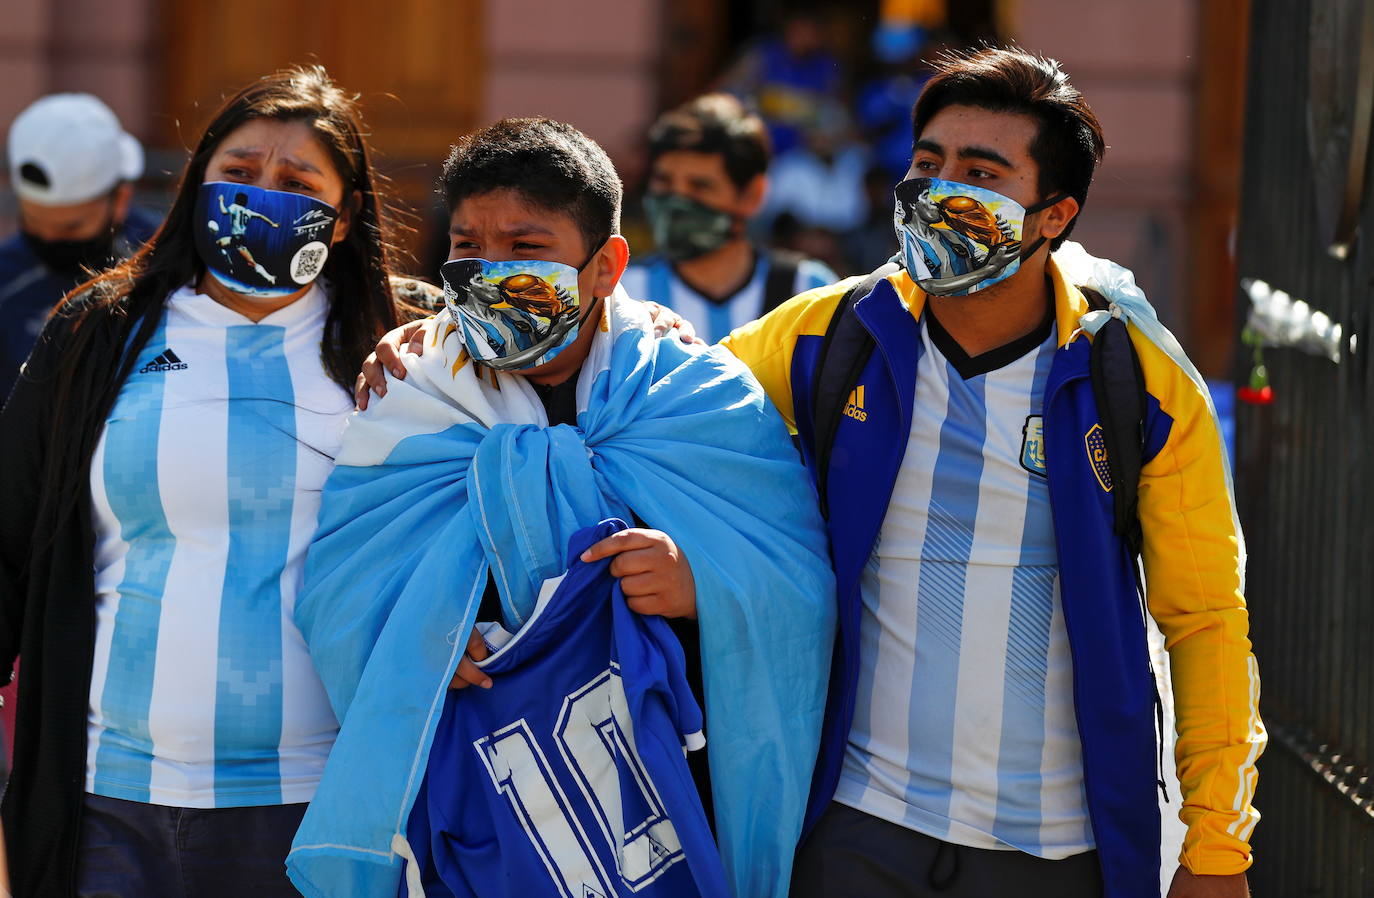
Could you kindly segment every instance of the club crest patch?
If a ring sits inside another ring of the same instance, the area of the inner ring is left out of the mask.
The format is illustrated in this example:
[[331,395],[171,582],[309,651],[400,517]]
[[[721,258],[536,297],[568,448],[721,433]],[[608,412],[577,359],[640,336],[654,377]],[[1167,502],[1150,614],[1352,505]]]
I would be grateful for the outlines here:
[[1038,415],[1027,416],[1023,428],[1023,441],[1021,450],[1020,461],[1021,466],[1030,473],[1043,477],[1047,476],[1043,432],[1043,417]]
[[1110,492],[1113,486],[1110,469],[1107,458],[1107,450],[1103,430],[1099,424],[1094,424],[1087,432],[1084,437],[1087,454],[1096,477],[1104,491]]

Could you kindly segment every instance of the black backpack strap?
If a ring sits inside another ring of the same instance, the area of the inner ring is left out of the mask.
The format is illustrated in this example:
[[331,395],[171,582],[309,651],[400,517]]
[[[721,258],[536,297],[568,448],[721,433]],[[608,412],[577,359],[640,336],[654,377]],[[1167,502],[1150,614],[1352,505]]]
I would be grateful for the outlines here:
[[[1112,484],[1115,532],[1125,540],[1135,556],[1140,553],[1142,541],[1141,528],[1137,512],[1139,478],[1143,462],[1146,397],[1143,372],[1124,320],[1113,317],[1100,328],[1093,339],[1090,357],[1090,370],[1094,396],[1102,426]],[[1090,288],[1080,288],[1094,310],[1106,310],[1109,304],[1101,294]]]
[[[1138,560],[1142,549],[1143,535],[1138,515],[1138,483],[1143,464],[1146,397],[1143,371],[1123,319],[1112,317],[1094,335],[1090,355],[1090,372],[1095,402],[1102,425],[1113,494],[1114,530],[1128,545],[1143,619],[1148,613]],[[1163,770],[1164,731],[1163,706],[1151,662],[1148,667],[1155,692],[1156,737],[1158,753],[1157,782],[1165,801],[1169,800]],[[1109,303],[1097,290],[1087,287],[1079,287],[1093,310],[1108,311]]]
[[795,295],[795,283],[798,270],[804,258],[801,254],[785,250],[772,250],[769,255],[769,270],[765,280],[761,315],[767,314]]
[[835,437],[845,405],[875,347],[872,336],[853,312],[853,304],[869,295],[881,279],[901,269],[891,261],[871,273],[844,294],[832,315],[822,342],[812,384],[812,415],[816,479],[820,508],[823,516],[828,517],[828,467]]

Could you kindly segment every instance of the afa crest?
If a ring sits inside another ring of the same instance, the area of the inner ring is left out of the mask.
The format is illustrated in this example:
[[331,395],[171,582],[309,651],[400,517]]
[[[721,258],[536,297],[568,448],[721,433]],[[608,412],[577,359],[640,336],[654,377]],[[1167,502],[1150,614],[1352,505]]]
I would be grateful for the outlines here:
[[1029,472],[1043,477],[1047,476],[1043,431],[1043,417],[1038,415],[1027,416],[1023,429],[1023,441],[1020,458],[1020,465]]
[[1113,486],[1110,468],[1108,463],[1106,443],[1103,431],[1099,424],[1094,424],[1087,432],[1084,437],[1087,454],[1092,468],[1099,483],[1105,491],[1110,492]]

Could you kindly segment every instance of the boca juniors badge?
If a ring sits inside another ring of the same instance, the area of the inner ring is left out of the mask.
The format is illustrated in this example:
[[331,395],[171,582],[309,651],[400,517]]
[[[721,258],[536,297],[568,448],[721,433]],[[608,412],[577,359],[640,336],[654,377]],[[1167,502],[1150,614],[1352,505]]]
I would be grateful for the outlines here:
[[1094,424],[1087,432],[1084,437],[1087,454],[1095,475],[1099,483],[1105,491],[1110,492],[1113,487],[1111,473],[1107,458],[1107,451],[1104,433],[1100,425]]

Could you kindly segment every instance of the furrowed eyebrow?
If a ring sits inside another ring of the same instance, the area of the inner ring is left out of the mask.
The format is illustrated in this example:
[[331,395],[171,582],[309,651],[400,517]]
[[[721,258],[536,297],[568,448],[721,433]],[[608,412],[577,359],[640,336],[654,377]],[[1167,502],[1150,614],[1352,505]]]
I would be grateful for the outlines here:
[[504,236],[513,237],[532,235],[553,236],[553,231],[534,223],[521,223],[501,232]]
[[921,139],[916,142],[914,146],[914,150],[923,150],[938,155],[944,155],[944,149],[941,145],[934,141],[926,139]]
[[[532,235],[554,236],[553,232],[535,223],[522,223],[498,232],[504,237],[516,237]],[[451,226],[449,230],[449,236],[468,235],[473,232],[469,226],[462,224]]]
[[[257,159],[263,157],[265,153],[264,149],[253,147],[239,147],[225,150],[226,155],[239,159]],[[291,167],[304,172],[316,174],[323,174],[316,166],[301,158],[292,156],[285,156],[284,161]]]
[[291,156],[286,156],[285,160],[288,164],[297,169],[308,173],[319,174],[323,174],[318,168],[306,160]]

